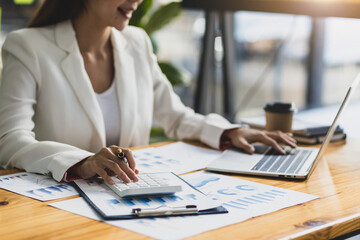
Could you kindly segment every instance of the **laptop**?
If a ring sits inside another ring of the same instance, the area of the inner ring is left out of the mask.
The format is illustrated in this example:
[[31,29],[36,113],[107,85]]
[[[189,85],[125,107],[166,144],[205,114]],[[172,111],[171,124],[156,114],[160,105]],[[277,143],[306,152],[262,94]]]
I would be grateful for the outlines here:
[[360,72],[354,80],[348,90],[344,99],[320,148],[299,147],[295,149],[291,149],[290,147],[285,147],[287,154],[285,155],[278,154],[273,148],[265,145],[254,145],[255,149],[255,153],[250,155],[238,149],[233,149],[225,150],[221,156],[209,164],[206,169],[210,171],[224,172],[250,175],[276,177],[279,178],[304,180],[308,178],[323,155],[336,129],[338,120],[342,112],[348,103],[360,80]]

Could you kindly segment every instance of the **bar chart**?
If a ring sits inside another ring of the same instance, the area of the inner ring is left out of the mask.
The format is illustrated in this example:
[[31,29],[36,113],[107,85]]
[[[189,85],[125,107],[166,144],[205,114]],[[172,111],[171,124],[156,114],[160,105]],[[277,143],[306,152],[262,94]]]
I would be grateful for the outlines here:
[[25,172],[27,173],[20,173],[8,175],[0,177],[0,188],[1,188],[20,194],[24,195],[28,197],[43,201],[47,201],[70,196],[77,195],[76,190],[68,183],[60,183],[56,181],[51,177],[39,174],[31,173]]

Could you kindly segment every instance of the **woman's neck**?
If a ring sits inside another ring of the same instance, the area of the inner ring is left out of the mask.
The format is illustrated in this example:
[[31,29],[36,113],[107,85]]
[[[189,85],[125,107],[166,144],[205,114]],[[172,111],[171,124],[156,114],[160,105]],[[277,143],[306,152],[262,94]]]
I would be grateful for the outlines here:
[[95,21],[90,17],[86,15],[81,15],[76,19],[72,21],[73,26],[76,34],[76,36],[81,53],[91,53],[96,55],[107,51],[111,45],[110,36],[111,38],[111,27],[107,26],[103,26]]
[[113,54],[111,40],[111,27],[104,25],[103,26],[88,15],[82,15],[73,21],[73,25],[76,35],[79,48],[84,61],[85,68],[95,92],[100,93],[104,91],[110,87],[113,80],[115,71],[113,61]]

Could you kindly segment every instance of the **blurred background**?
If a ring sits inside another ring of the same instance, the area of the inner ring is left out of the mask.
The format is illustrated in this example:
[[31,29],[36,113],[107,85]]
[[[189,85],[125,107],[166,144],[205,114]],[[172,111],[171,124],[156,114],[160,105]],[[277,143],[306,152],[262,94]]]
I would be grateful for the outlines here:
[[[306,100],[307,66],[311,28],[311,20],[308,16],[254,12],[236,12],[234,16],[235,54],[236,59],[234,85],[234,108],[236,112],[235,122],[244,117],[256,116],[262,113],[262,108],[266,102],[275,101],[295,102],[299,111],[310,108]],[[174,84],[174,88],[186,105],[193,107],[198,74],[202,40],[204,35],[205,23],[204,12],[200,10],[183,10],[160,29],[153,33],[152,37],[157,46],[157,55],[159,60],[169,62],[183,74],[184,81]],[[324,35],[323,74],[321,94],[321,106],[333,105],[340,103],[350,83],[360,69],[360,30],[360,20],[356,19],[334,18],[325,18],[324,23]],[[2,44],[8,33],[12,31],[26,26],[31,16],[41,2],[40,0],[0,0],[1,29],[0,44]],[[222,114],[221,97],[221,77],[217,80],[216,76],[212,86],[214,90],[211,98],[207,103],[207,112],[216,112]],[[152,12],[173,1],[160,0],[153,0]],[[215,53],[221,60],[222,52],[221,35],[219,39],[215,39]],[[260,77],[261,83],[250,95],[248,93]],[[354,99],[359,99],[360,95],[358,90]],[[279,56],[274,60],[275,52]],[[243,97],[247,95],[249,96],[245,101]],[[267,67],[266,75],[262,75]]]

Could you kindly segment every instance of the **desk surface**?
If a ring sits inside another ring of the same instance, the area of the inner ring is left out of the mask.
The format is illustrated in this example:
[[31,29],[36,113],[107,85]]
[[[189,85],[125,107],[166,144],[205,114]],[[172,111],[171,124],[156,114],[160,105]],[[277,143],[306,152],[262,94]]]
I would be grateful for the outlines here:
[[[339,142],[330,144],[325,156],[307,181],[299,182],[261,178],[238,176],[233,176],[248,180],[320,196],[320,198],[309,202],[250,219],[243,222],[200,234],[189,239],[277,239],[281,238],[302,239],[327,239],[360,229],[360,163],[359,159],[360,151],[360,140],[348,139],[346,144]],[[42,202],[0,189],[0,201],[8,201],[9,205],[0,205],[0,239],[105,239],[149,239],[148,237],[100,222],[47,206],[47,203],[61,200]],[[0,171],[0,175],[18,172],[14,169]],[[150,145],[157,146],[162,144]]]
[[255,11],[275,13],[281,13],[305,15],[323,17],[337,17],[356,18],[360,18],[360,13],[359,8],[360,4],[360,0],[182,0],[182,6],[185,8],[190,8],[221,11]]

